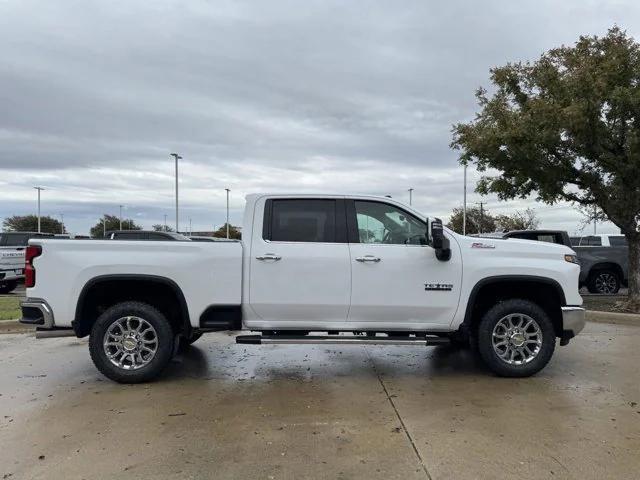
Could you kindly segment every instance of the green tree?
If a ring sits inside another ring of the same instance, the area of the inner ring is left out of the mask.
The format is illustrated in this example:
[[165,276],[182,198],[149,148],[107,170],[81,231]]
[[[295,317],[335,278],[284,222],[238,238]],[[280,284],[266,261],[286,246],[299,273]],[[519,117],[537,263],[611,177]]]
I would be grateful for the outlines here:
[[523,211],[516,210],[514,213],[510,214],[497,215],[495,219],[499,231],[524,230],[529,230],[538,228],[540,222],[534,210],[530,208],[528,208]]
[[[36,215],[27,215],[25,216],[14,216],[7,218],[3,221],[3,228],[10,231],[21,231],[38,232],[38,220]],[[59,233],[67,233],[61,222],[56,219],[49,216],[41,216],[41,232],[46,233],[61,234]]]
[[[90,234],[92,238],[103,238],[103,231],[120,230],[120,220],[118,216],[110,215],[104,215],[90,230]],[[140,230],[143,228],[138,225],[131,219],[122,219],[122,230]]]
[[[231,225],[229,225],[229,237],[232,239],[241,239],[241,232],[239,227]],[[219,229],[214,232],[213,236],[217,238],[226,238],[226,222]]]
[[[490,215],[486,209],[481,210],[479,207],[468,207],[466,214],[466,234],[488,233],[496,231],[496,222],[494,217]],[[462,234],[463,230],[463,207],[458,207],[453,209],[447,227],[458,233]]]
[[533,194],[541,201],[551,204],[564,200],[579,205],[600,209],[608,219],[619,227],[629,242],[629,306],[640,312],[640,174],[640,44],[615,26],[604,37],[582,36],[574,45],[552,49],[533,62],[508,64],[491,70],[492,94],[483,89],[478,89],[477,96],[480,110],[473,121],[453,126],[452,147],[461,151],[460,160],[462,164],[474,164],[485,175],[476,186],[479,193],[496,193],[500,199],[526,198]]

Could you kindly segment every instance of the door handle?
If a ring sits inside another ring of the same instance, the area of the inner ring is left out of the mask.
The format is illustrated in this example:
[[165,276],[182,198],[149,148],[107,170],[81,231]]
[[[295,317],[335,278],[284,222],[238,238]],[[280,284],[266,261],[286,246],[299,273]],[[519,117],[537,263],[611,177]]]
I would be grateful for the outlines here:
[[378,257],[371,255],[364,255],[366,256],[356,257],[356,261],[361,262],[376,262],[374,263],[380,262],[381,259]]
[[261,255],[256,257],[257,260],[261,260],[263,261],[268,260],[272,260],[276,261],[281,260],[282,257],[281,256],[270,253],[266,253],[268,254]]

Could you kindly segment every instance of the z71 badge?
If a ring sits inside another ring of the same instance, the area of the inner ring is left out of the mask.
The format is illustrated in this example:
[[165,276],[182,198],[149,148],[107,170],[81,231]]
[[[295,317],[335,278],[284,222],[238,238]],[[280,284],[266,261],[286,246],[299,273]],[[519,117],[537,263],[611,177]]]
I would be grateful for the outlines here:
[[445,283],[425,283],[425,290],[430,291],[451,291],[453,288],[453,284]]

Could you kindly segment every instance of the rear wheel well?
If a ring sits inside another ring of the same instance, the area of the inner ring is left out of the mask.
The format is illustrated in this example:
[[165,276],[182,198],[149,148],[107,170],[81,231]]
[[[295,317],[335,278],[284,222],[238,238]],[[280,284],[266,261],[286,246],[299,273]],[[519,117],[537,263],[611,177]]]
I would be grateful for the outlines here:
[[565,305],[565,298],[560,286],[554,283],[534,279],[528,280],[505,279],[488,282],[475,288],[471,295],[467,309],[464,324],[469,334],[474,332],[483,316],[491,307],[500,302],[511,299],[519,299],[528,300],[540,306],[547,314],[553,323],[556,336],[561,336],[563,328],[561,306]]
[[622,268],[619,264],[611,262],[605,262],[601,263],[598,263],[592,266],[589,272],[588,278],[601,271],[606,270],[611,270],[617,274],[620,282],[624,282],[624,273]]
[[159,277],[109,277],[102,279],[96,279],[87,284],[80,295],[76,309],[75,319],[73,324],[77,337],[83,337],[89,334],[93,325],[99,316],[107,309],[116,304],[127,301],[134,301],[148,304],[159,310],[169,321],[175,333],[182,333],[189,336],[191,330],[186,302],[180,289],[173,281]]

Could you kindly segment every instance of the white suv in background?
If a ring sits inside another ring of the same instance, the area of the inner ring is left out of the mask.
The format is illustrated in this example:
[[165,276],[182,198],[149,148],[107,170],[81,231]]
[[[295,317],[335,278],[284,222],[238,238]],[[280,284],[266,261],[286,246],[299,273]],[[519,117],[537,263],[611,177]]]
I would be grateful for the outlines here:
[[53,235],[45,233],[29,232],[2,232],[0,235],[0,294],[4,294],[9,293],[16,288],[20,280],[24,277],[25,259],[25,249],[30,238],[44,238],[53,237]]
[[575,236],[570,238],[572,246],[591,246],[606,247],[627,246],[627,241],[624,235],[620,234],[596,234],[598,235]]

